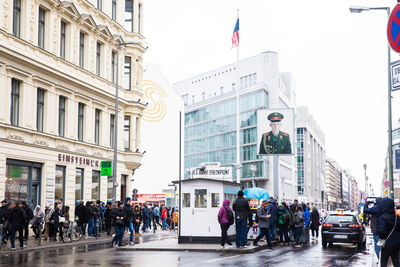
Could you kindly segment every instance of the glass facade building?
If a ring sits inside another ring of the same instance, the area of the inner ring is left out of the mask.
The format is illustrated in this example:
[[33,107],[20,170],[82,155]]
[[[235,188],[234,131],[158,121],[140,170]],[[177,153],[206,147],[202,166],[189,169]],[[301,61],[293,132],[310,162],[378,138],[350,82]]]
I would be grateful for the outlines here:
[[297,192],[299,196],[304,195],[305,189],[305,180],[304,151],[304,128],[297,128],[297,180],[298,178],[297,185]]
[[[185,127],[184,131],[185,141],[185,156],[184,169],[196,167],[203,162],[220,162],[222,166],[232,166],[236,161],[236,96],[213,103],[195,110],[185,111]],[[257,136],[257,110],[268,108],[268,93],[262,89],[259,89],[240,96],[240,148],[241,162],[244,166],[241,170],[241,178],[252,178],[253,174],[250,170],[250,165],[256,165],[257,167],[254,177],[268,177],[268,163],[264,158],[257,156],[258,147]],[[236,172],[233,167],[233,177],[236,177]],[[185,172],[185,178],[187,179],[189,174]]]

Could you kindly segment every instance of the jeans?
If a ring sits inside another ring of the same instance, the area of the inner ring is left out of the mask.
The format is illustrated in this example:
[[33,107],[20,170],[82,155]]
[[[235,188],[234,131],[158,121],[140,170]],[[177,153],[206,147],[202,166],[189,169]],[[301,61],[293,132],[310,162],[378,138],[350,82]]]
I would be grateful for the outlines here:
[[311,229],[312,235],[313,238],[314,236],[314,232],[316,236],[318,239],[319,233],[319,229],[317,228],[318,229],[313,230],[315,229]]
[[3,234],[3,224],[0,224],[0,250],[2,246]]
[[88,224],[88,236],[92,236],[93,235],[94,223],[94,218],[90,218],[92,219],[89,219]]
[[11,231],[11,237],[10,235],[11,240],[11,244],[12,248],[15,248],[15,239],[16,233],[18,230],[19,236],[19,240],[21,249],[23,246],[23,228],[19,228],[21,229],[15,229]]
[[166,218],[162,218],[162,228],[165,229],[169,226],[167,224],[166,221],[167,219]]
[[295,227],[295,237],[296,245],[300,244],[300,238],[302,234],[303,228],[303,226],[298,226],[300,227]]
[[244,246],[246,245],[247,233],[247,218],[242,219],[238,218],[237,220],[236,218],[236,245],[237,247]]
[[399,257],[400,249],[398,248],[393,248],[387,245],[383,248],[382,247],[381,256],[381,267],[386,267],[389,257],[391,257],[392,261],[394,267],[398,267],[400,266],[400,262]]
[[280,224],[282,225],[278,225],[279,229],[280,242],[283,243],[285,240],[285,243],[289,243],[290,241],[288,234],[288,225],[284,224]]
[[377,246],[377,242],[379,241],[379,236],[375,234],[373,234],[374,248],[376,254],[379,260],[379,254],[382,248],[379,246]]
[[133,242],[133,237],[134,233],[133,224],[132,222],[128,222],[130,223],[124,226],[127,227],[129,229],[130,233],[130,242]]
[[224,243],[230,244],[231,244],[231,243],[228,236],[227,231],[228,230],[230,226],[229,223],[222,223],[221,225],[220,223],[221,231],[221,246],[223,246],[226,244]]
[[270,237],[273,240],[275,240],[276,236],[276,223],[272,223],[272,225],[271,223],[268,229]]
[[140,223],[139,221],[138,223],[134,223],[134,227],[135,233],[139,233]]
[[260,228],[260,233],[254,241],[253,245],[254,244],[257,244],[260,239],[265,235],[267,240],[268,246],[268,247],[272,247],[271,238],[270,234],[268,233],[270,232],[269,229],[271,228]]
[[143,218],[143,220],[142,231],[145,232],[147,228],[147,224],[148,220],[147,218]]
[[309,243],[310,239],[310,233],[309,235],[310,231],[310,227],[309,226],[305,226],[304,231],[305,229],[305,235],[304,239],[305,243]]
[[124,233],[124,228],[125,227],[116,225],[114,226],[115,232],[115,233],[114,237],[112,241],[114,243],[118,242],[119,244],[123,242],[122,241]]

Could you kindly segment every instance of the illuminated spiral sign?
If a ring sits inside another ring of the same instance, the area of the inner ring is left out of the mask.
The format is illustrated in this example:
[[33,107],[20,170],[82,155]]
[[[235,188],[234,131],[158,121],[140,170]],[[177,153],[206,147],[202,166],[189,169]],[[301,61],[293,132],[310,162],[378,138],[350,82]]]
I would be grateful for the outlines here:
[[158,84],[152,81],[148,80],[144,80],[142,84],[144,95],[149,104],[147,108],[144,111],[143,116],[143,120],[150,122],[158,122],[163,120],[166,115],[166,107],[165,98],[168,96],[164,89]]

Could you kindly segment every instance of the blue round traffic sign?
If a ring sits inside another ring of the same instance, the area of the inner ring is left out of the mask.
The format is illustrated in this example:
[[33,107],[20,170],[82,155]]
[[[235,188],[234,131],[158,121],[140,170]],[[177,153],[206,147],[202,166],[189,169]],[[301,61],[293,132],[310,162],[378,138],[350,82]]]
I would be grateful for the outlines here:
[[392,11],[389,18],[387,29],[387,35],[389,43],[392,49],[397,52],[400,52],[400,4],[397,4]]

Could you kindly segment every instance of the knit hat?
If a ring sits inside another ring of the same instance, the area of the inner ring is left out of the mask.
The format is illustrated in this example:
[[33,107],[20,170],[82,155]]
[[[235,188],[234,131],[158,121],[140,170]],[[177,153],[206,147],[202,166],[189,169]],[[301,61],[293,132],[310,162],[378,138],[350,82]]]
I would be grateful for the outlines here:
[[126,197],[125,200],[125,202],[127,202],[131,200],[131,198],[130,197]]

